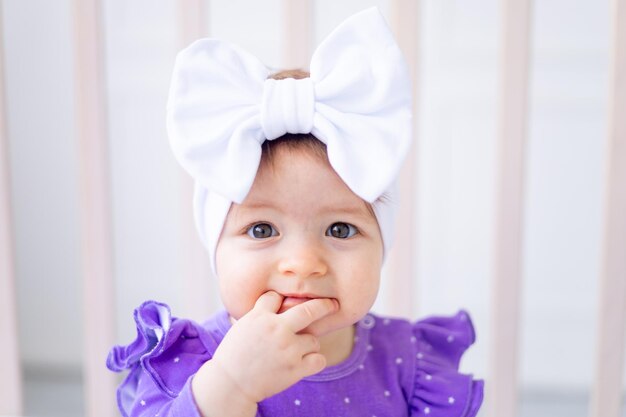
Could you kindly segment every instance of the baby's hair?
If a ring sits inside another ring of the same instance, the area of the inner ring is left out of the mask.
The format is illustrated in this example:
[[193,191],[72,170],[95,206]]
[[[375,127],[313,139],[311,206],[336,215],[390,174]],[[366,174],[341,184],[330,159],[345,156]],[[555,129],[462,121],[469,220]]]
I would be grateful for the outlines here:
[[[274,140],[266,140],[262,145],[261,165],[273,167],[274,155],[280,150],[285,150],[291,152],[296,151],[300,151],[319,158],[324,161],[328,161],[328,157],[326,145],[310,133],[304,134],[294,134],[288,133]],[[307,72],[299,69],[293,69],[289,70],[283,70],[273,74],[268,77],[270,79],[280,80],[288,78],[299,79],[307,78],[311,75]],[[390,199],[388,193],[385,193],[377,199],[377,202],[388,203]],[[375,213],[371,204],[365,201],[366,208],[375,219],[376,217]]]
[[267,79],[282,80],[288,78],[292,78],[297,80],[299,79],[310,78],[310,73],[306,71],[299,69],[291,69],[289,70],[282,70],[275,73],[269,75]]

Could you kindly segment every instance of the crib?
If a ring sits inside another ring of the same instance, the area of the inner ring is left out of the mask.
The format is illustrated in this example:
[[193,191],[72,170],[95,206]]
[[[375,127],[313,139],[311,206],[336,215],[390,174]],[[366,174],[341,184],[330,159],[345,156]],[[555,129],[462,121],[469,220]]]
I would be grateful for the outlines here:
[[[474,62],[497,57],[492,66],[498,82],[493,84],[493,103],[484,106],[493,117],[493,139],[486,162],[493,162],[492,182],[485,205],[491,205],[488,228],[472,232],[487,236],[480,245],[490,251],[487,286],[476,288],[469,282],[457,292],[434,278],[462,273],[442,260],[437,264],[428,260],[459,249],[443,237],[455,236],[453,220],[433,226],[427,221],[434,211],[450,209],[434,184],[445,182],[449,191],[463,182],[440,166],[457,162],[454,152],[473,153],[453,138],[458,133],[438,119],[437,106],[471,102],[468,95],[433,103],[424,98],[456,94],[443,89],[435,91],[440,75],[432,73],[433,63],[451,59],[422,49],[433,42],[421,36],[435,33],[448,41],[463,44],[463,40],[447,38],[443,28],[423,29],[424,25],[435,25],[443,14],[450,24],[464,24],[453,3],[409,0],[367,1],[383,9],[407,59],[415,85],[415,146],[400,176],[401,199],[397,240],[385,267],[385,283],[377,305],[391,314],[412,317],[437,308],[437,300],[465,300],[462,291],[482,291],[488,303],[475,302],[479,324],[487,323],[489,337],[484,343],[486,395],[481,417],[512,417],[520,415],[521,376],[533,374],[523,369],[523,322],[547,312],[529,308],[538,292],[527,291],[529,271],[524,269],[529,254],[539,256],[528,237],[530,220],[529,185],[541,183],[533,174],[530,158],[531,116],[535,122],[541,118],[541,87],[531,82],[541,48],[536,39],[540,4],[519,0],[503,0],[491,6],[492,18],[480,18],[497,24],[495,40],[464,58]],[[177,256],[178,263],[167,271],[181,278],[172,281],[185,316],[203,318],[220,307],[206,254],[200,245],[191,220],[192,181],[170,160],[156,161],[166,165],[165,173],[138,173],[126,190],[122,176],[131,173],[112,170],[111,158],[138,153],[131,142],[113,149],[110,138],[130,132],[128,119],[111,120],[112,109],[125,106],[123,91],[130,88],[119,74],[114,87],[109,62],[117,56],[112,44],[120,44],[123,36],[103,29],[113,27],[113,19],[133,16],[133,7],[93,0],[69,0],[57,15],[68,22],[68,66],[73,75],[72,146],[75,157],[76,217],[77,245],[68,248],[77,252],[81,327],[72,343],[82,345],[80,364],[84,416],[101,417],[118,415],[114,399],[118,378],[103,366],[109,348],[119,342],[120,323],[132,321],[130,311],[118,309],[135,301],[126,291],[124,277],[133,276],[131,258],[124,258],[116,247],[122,239],[135,239],[118,214],[128,208],[119,197],[133,192],[132,186],[154,181],[175,194],[166,197],[169,212],[181,215],[167,226],[177,241],[164,245]],[[591,417],[626,417],[624,370],[626,346],[626,70],[626,0],[611,0],[607,10],[606,99],[598,111],[606,122],[598,159],[602,187],[598,199],[599,240],[588,245],[597,249],[598,269],[589,271],[595,282],[593,333],[580,332],[593,346],[592,357],[584,358],[593,374],[586,414]],[[18,56],[21,31],[10,17],[27,15],[19,2],[3,2],[0,65],[0,335],[0,357],[4,358],[0,373],[0,416],[27,416],[24,361],[35,351],[18,343],[29,338],[20,328],[28,288],[23,286],[18,298],[19,277],[35,271],[24,267],[27,247],[16,230],[28,220],[20,209],[24,193],[40,191],[18,189],[22,155],[10,122],[21,122],[16,118],[19,92],[11,89],[17,66],[10,59]],[[324,30],[365,5],[356,1],[331,4],[321,0],[288,0],[223,2],[196,0],[172,2],[135,2],[151,19],[152,13],[170,16],[170,24],[161,37],[137,30],[137,43],[153,49],[161,46],[155,40],[169,39],[163,61],[173,63],[173,53],[195,39],[213,32],[211,25],[229,34],[225,11],[249,10],[278,22],[273,36],[281,41],[272,58],[283,68],[305,67]],[[164,101],[145,79],[151,75],[129,73],[126,78],[141,84],[133,86],[145,100]],[[138,114],[137,130],[164,137],[163,127],[150,127],[163,113]],[[441,205],[427,206],[414,195],[430,196]],[[437,134],[449,142],[432,145],[428,138]],[[421,232],[429,236],[443,236],[442,241],[424,242]],[[149,268],[140,272],[159,274],[158,262]],[[38,297],[64,297],[62,289]],[[160,83],[170,70],[166,68],[153,78]],[[255,21],[241,12],[242,26]],[[480,56],[489,48],[497,48],[497,54]],[[550,102],[553,107],[567,104],[558,100]],[[152,242],[156,254],[162,243]],[[458,119],[476,128],[472,120]],[[423,295],[435,288],[434,297]],[[556,304],[542,299],[547,308]]]

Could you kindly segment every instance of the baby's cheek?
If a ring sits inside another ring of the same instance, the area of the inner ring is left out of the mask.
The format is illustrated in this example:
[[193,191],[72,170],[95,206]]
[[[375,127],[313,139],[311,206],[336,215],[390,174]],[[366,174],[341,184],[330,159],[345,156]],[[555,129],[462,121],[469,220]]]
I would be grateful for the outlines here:
[[231,275],[220,279],[220,286],[221,298],[225,308],[234,319],[239,319],[253,308],[258,298],[266,291],[265,287],[259,281]]
[[380,280],[377,276],[371,275],[366,279],[354,280],[351,286],[344,291],[342,303],[345,308],[347,313],[358,318],[359,319],[366,314],[367,314],[375,302],[378,292]]
[[228,312],[230,316],[238,320],[239,319],[250,311],[254,306],[256,299],[249,291],[241,292],[231,291],[231,292],[222,292],[222,300],[225,308]]

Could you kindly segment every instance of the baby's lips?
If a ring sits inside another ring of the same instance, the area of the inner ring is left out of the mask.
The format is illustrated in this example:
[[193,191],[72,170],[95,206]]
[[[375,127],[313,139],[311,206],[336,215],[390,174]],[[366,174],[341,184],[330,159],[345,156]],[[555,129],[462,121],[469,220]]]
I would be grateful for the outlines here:
[[[313,297],[309,296],[305,297],[285,295],[280,295],[285,298],[283,298],[282,303],[278,312],[279,314],[288,310],[298,305],[314,301],[316,303],[323,300],[327,300],[331,301],[331,307],[325,315],[335,312],[339,309],[339,304],[337,299],[329,297]],[[328,304],[324,303],[322,308],[327,308]]]

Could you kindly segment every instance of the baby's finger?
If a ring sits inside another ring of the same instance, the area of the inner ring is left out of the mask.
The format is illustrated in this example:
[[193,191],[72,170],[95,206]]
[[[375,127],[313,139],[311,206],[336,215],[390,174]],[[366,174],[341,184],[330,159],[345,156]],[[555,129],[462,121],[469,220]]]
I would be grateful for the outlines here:
[[301,378],[316,374],[317,373],[322,371],[326,366],[326,360],[325,356],[319,353],[311,353],[303,356],[302,363],[301,372],[302,370]]
[[326,298],[319,298],[310,300],[295,306],[281,314],[281,315],[288,324],[292,331],[297,332],[304,329],[312,323],[335,311],[337,308],[337,300]]
[[320,343],[318,338],[310,334],[302,334],[297,336],[297,340],[299,345],[300,351],[304,354],[319,352],[320,348]]
[[283,297],[279,294],[273,291],[268,291],[261,295],[257,300],[254,307],[254,310],[269,311],[275,313],[279,310],[283,300]]

